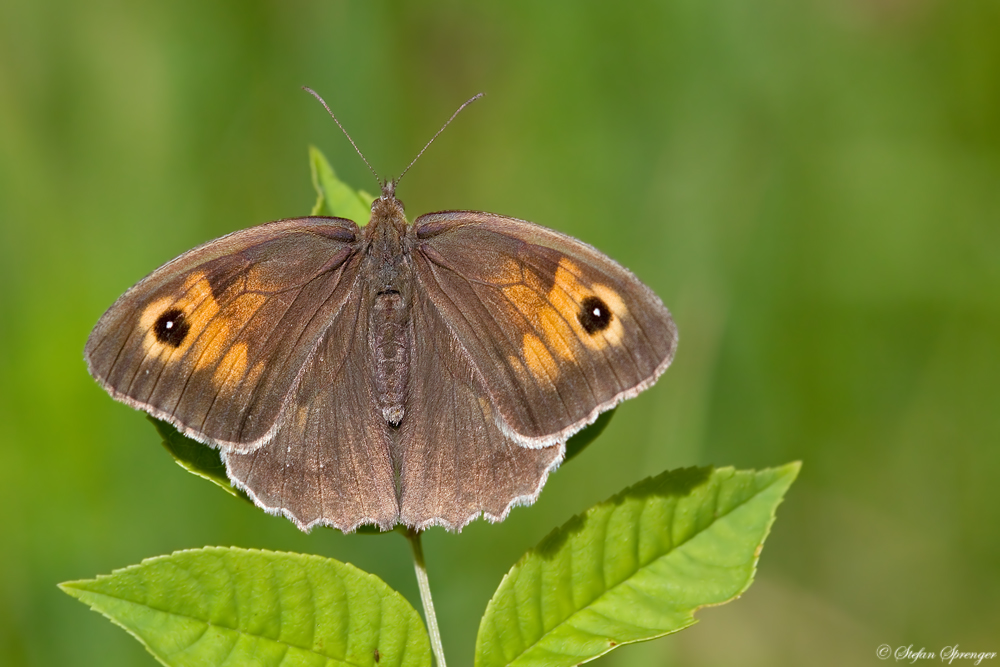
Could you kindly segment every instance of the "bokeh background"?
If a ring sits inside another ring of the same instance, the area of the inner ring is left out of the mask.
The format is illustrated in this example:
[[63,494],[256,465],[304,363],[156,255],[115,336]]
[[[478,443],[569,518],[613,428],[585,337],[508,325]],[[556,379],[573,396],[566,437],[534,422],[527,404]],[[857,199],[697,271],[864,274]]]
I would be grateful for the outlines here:
[[701,624],[671,637],[619,649],[598,665],[875,665],[878,645],[1000,650],[1000,5],[973,0],[672,0],[661,2],[457,2],[5,0],[0,5],[0,665],[154,665],[137,641],[56,589],[58,581],[95,576],[154,555],[210,544],[306,551],[348,560],[378,575],[419,605],[406,542],[399,536],[345,536],[323,529],[304,536],[284,519],[269,517],[177,468],[142,415],[114,402],[88,377],[80,354],[91,326],[120,293],[158,265],[198,243],[251,224],[307,213],[313,202],[306,146],[319,145],[348,183],[375,191],[371,176],[303,83],[324,95],[382,175],[396,175],[457,105],[480,90],[488,96],[463,114],[410,172],[398,191],[410,215],[449,208],[476,208],[524,218],[579,236],[630,266],[674,311],[682,337],[674,366],[653,389],[622,406],[602,438],[551,478],[539,502],[497,526],[477,522],[457,536],[435,528],[424,539],[446,648],[453,664],[470,664],[478,618],[506,569],[554,526],[639,479],[672,467],[708,464],[765,467],[801,458],[804,470],[780,511],[752,589],[732,605],[700,611]]

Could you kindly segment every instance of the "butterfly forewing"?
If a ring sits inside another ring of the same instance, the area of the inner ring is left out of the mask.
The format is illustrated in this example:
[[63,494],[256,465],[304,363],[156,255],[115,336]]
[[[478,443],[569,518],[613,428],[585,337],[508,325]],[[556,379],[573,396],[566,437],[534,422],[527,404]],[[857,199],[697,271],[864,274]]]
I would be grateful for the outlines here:
[[481,380],[501,427],[522,445],[536,447],[561,442],[595,418],[597,414],[649,386],[670,363],[676,344],[676,329],[668,311],[652,291],[608,257],[578,240],[524,221],[478,212],[444,212],[419,217],[413,225],[415,274]]
[[173,423],[188,436],[225,447],[249,451],[271,436],[283,406],[319,340],[353,292],[359,264],[355,253],[357,226],[347,219],[305,219],[279,221],[238,232],[195,249],[162,267],[124,294],[101,318],[90,337],[84,352],[91,372],[113,396]]

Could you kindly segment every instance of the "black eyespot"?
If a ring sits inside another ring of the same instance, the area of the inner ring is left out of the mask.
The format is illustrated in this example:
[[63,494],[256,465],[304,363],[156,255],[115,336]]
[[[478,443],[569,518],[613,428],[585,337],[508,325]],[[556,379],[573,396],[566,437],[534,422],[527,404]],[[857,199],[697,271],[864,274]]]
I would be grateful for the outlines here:
[[581,309],[578,315],[578,319],[581,325],[587,333],[592,335],[605,330],[610,326],[613,316],[607,304],[601,298],[594,296],[588,296],[583,301],[581,305]]
[[190,324],[185,321],[183,312],[177,309],[170,309],[162,314],[156,321],[153,328],[156,337],[161,343],[175,347],[179,347],[186,337],[190,330]]

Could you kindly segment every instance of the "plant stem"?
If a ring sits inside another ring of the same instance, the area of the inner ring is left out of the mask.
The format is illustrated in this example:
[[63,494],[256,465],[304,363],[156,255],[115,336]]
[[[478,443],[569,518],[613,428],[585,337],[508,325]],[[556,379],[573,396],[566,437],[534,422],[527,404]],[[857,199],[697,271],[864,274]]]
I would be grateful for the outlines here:
[[406,536],[412,548],[416,575],[420,593],[432,649],[434,654],[437,667],[446,667],[446,663],[429,585],[421,542],[421,532],[407,528]]

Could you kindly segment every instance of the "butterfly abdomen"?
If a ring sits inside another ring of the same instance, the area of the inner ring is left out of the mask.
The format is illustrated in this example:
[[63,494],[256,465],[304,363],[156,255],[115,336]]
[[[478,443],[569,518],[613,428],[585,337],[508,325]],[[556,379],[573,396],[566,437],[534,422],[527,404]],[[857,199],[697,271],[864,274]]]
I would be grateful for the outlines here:
[[409,310],[402,294],[394,289],[377,294],[371,313],[369,333],[374,365],[374,384],[376,401],[383,417],[390,426],[398,426],[403,418],[409,376],[410,358],[410,325]]

